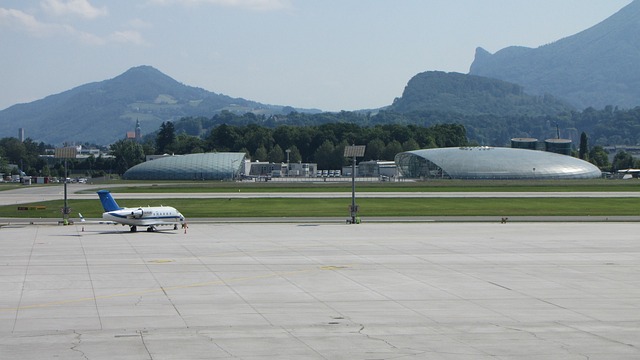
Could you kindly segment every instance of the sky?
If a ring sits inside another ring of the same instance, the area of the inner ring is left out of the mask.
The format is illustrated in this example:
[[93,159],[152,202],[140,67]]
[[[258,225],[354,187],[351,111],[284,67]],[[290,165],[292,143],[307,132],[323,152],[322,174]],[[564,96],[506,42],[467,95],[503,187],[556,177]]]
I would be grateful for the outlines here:
[[414,75],[425,71],[468,72],[478,46],[492,53],[508,46],[538,47],[577,33],[600,22],[629,4],[633,0],[0,0],[0,110],[18,103],[31,102],[84,84],[114,78],[134,66],[150,65],[183,84],[198,87],[220,94],[271,104],[330,111],[372,109],[391,104]]

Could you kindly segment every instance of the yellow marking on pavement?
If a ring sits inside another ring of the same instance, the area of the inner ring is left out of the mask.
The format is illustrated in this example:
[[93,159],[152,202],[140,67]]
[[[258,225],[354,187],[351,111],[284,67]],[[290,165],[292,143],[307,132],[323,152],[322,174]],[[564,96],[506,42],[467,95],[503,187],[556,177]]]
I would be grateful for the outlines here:
[[349,266],[335,266],[331,265],[329,266],[323,266],[319,268],[322,270],[338,270],[342,269],[349,268]]

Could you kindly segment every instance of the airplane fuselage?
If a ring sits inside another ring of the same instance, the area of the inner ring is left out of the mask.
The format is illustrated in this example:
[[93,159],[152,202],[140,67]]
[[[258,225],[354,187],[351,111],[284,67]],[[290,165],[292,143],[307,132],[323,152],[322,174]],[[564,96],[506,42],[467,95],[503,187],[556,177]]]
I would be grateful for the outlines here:
[[103,214],[103,218],[104,220],[131,226],[148,226],[148,227],[164,225],[174,225],[174,227],[184,222],[184,216],[173,207],[166,207],[152,207],[126,208],[105,212]]

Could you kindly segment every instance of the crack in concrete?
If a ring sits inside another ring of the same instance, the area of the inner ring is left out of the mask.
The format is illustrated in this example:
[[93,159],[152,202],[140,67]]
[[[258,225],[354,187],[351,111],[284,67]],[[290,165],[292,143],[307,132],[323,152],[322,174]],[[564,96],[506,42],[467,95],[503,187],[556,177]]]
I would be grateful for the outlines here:
[[436,353],[423,350],[418,350],[410,348],[401,348],[393,344],[389,341],[383,338],[375,337],[365,333],[365,324],[358,324],[360,327],[357,333],[364,336],[368,339],[381,342],[387,345],[391,349],[396,351],[409,352],[405,354],[394,355],[393,358],[398,358],[406,356],[412,356],[424,354],[429,353]]
[[565,326],[576,331],[582,332],[584,333],[603,340],[613,343],[629,347],[638,350],[638,347],[637,347],[633,344],[626,343],[624,342],[609,338],[605,336],[595,333],[577,328],[567,324],[559,323],[557,323],[563,326]]
[[153,357],[146,343],[143,333],[143,331],[138,331],[142,344],[149,357],[150,360],[153,360]]
[[196,331],[196,335],[203,338],[207,339],[212,343],[219,349],[230,357],[233,358],[239,358],[228,350],[217,343],[213,337],[209,335],[203,334],[199,331]]
[[74,343],[70,348],[71,351],[77,352],[85,359],[90,360],[87,356],[82,350],[78,349],[82,342],[82,334],[77,332],[78,331],[74,331],[75,337],[74,336],[75,340]]
[[[540,337],[537,333],[523,329],[507,326],[502,326],[494,323],[494,326],[509,330],[518,332],[522,332],[530,335],[536,339],[545,342],[549,341],[558,344],[561,349],[562,349],[568,354],[585,357],[584,358],[587,360],[591,359],[589,355],[578,353],[571,350],[571,345],[552,339],[548,339]],[[559,325],[566,326],[573,329],[573,328],[564,324],[555,323]]]

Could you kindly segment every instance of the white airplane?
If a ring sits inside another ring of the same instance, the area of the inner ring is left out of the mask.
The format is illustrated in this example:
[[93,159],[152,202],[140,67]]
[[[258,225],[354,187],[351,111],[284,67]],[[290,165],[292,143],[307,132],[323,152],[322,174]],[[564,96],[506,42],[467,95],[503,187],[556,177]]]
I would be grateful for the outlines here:
[[148,232],[157,231],[156,226],[169,225],[173,225],[173,229],[177,230],[179,224],[185,225],[186,221],[184,217],[179,211],[172,207],[165,206],[153,207],[125,208],[120,207],[113,198],[111,194],[108,190],[99,190],[97,192],[100,198],[102,204],[105,211],[102,216],[105,221],[125,225],[130,225],[130,232],[136,232],[138,226],[146,226]]

